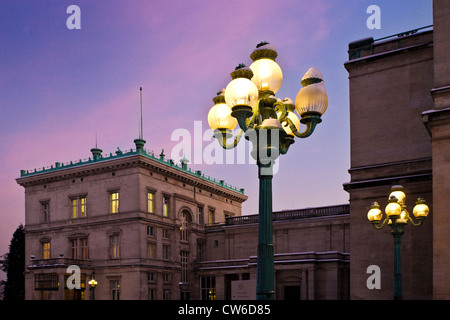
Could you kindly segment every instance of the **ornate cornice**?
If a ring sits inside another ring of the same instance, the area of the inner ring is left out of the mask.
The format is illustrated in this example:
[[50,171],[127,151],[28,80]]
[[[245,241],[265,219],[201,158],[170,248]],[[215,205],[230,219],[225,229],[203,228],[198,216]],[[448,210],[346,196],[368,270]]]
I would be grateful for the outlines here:
[[90,162],[65,168],[56,168],[32,174],[28,174],[17,179],[17,183],[24,187],[39,185],[53,182],[109,172],[113,172],[127,168],[139,167],[147,169],[153,172],[157,172],[163,175],[183,182],[213,193],[228,197],[233,200],[241,202],[245,201],[248,197],[241,191],[233,190],[234,187],[226,186],[224,182],[216,182],[206,177],[199,172],[194,173],[188,170],[179,167],[170,162],[168,163],[157,160],[142,154],[134,153],[128,156],[116,157],[96,162]]

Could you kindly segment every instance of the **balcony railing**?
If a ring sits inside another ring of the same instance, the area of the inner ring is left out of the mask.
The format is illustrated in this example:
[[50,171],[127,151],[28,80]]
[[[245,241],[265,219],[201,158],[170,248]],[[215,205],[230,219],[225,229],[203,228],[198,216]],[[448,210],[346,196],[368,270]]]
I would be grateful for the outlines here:
[[88,267],[91,265],[91,261],[89,260],[72,259],[68,258],[53,258],[49,259],[30,259],[27,265],[27,268],[31,268],[54,267],[67,267],[71,265],[76,265],[82,267]]
[[[288,210],[273,212],[272,219],[274,221],[292,220],[309,218],[318,217],[322,217],[346,214],[349,214],[349,205],[345,203],[344,205],[340,205],[323,207],[309,208],[292,210]],[[259,214],[249,215],[234,217],[227,217],[225,223],[220,224],[208,225],[206,227],[207,230],[212,230],[221,228],[222,226],[237,225],[258,223],[259,218]]]

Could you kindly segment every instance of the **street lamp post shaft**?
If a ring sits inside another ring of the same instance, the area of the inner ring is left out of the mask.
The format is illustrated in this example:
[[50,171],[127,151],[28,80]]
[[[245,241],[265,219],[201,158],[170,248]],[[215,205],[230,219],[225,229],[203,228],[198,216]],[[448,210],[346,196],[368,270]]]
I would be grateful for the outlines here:
[[273,243],[272,220],[272,174],[267,174],[264,170],[268,168],[260,163],[258,163],[259,177],[259,229],[258,236],[257,259],[257,281],[256,296],[257,300],[274,300],[274,254]]
[[394,241],[394,281],[394,300],[402,300],[402,277],[401,254],[401,243],[402,233],[393,233]]

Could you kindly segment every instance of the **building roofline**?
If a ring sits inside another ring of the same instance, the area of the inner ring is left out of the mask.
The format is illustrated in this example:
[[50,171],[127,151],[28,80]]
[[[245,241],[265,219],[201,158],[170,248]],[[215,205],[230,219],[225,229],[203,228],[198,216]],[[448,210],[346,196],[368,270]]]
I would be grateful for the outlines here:
[[434,27],[433,25],[423,27],[419,28],[396,34],[380,38],[375,40],[371,37],[366,38],[353,41],[348,44],[348,61],[344,62],[344,66],[360,61],[363,61],[368,59],[372,59],[389,54],[394,54],[418,48],[429,45],[429,43],[413,44],[398,46],[394,49],[393,48],[381,51],[377,50],[376,48],[388,46],[392,43],[403,40],[413,39],[413,37],[422,36],[433,33],[433,29],[419,32],[417,31],[427,29]]
[[[335,205],[319,207],[314,207],[299,209],[292,209],[272,212],[272,222],[291,220],[298,220],[314,218],[321,218],[328,217],[328,218],[340,216],[348,216],[350,211],[349,204],[341,204],[339,205]],[[224,227],[237,226],[242,225],[257,224],[259,220],[259,214],[255,214],[253,215],[245,215],[234,217],[230,217],[226,218],[225,223],[210,225],[205,226],[207,231],[216,231],[221,229]]]
[[143,149],[131,149],[128,151],[123,152],[118,148],[115,155],[111,153],[108,155],[98,155],[98,149],[95,151],[97,154],[87,159],[81,159],[78,161],[71,161],[67,163],[63,163],[57,162],[49,167],[44,167],[41,169],[35,169],[32,171],[20,170],[21,176],[16,179],[17,183],[22,185],[28,181],[34,180],[34,178],[45,179],[55,174],[64,174],[71,175],[76,173],[68,173],[72,169],[95,169],[92,165],[101,164],[107,164],[113,161],[122,159],[126,159],[137,156],[141,156],[159,165],[158,167],[167,169],[173,172],[177,172],[182,173],[195,180],[199,179],[203,181],[239,194],[240,199],[243,195],[246,201],[246,197],[243,188],[238,188],[225,182],[224,180],[218,180],[199,171],[200,170],[194,171],[187,167],[186,162],[182,162],[181,165],[176,165],[172,159],[165,160],[164,149],[158,158],[154,153],[142,148]]

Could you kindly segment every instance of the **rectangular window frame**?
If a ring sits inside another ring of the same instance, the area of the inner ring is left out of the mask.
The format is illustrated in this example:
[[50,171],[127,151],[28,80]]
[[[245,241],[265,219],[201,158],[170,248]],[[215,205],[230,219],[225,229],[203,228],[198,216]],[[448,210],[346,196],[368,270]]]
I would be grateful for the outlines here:
[[111,300],[120,300],[120,280],[113,279],[115,280],[110,280],[110,284]]
[[170,254],[171,248],[170,250],[170,245],[164,244],[162,247],[162,259],[165,260],[170,260]]
[[109,194],[110,214],[115,214],[119,213],[120,207],[120,194],[118,190],[113,190],[115,191],[110,191]]
[[155,198],[156,192],[153,190],[147,189],[147,213],[154,214],[155,212]]
[[180,251],[180,256],[181,274],[181,282],[186,283],[188,283],[188,274],[189,256],[189,252],[187,251]]
[[155,233],[156,235],[155,231],[156,227],[151,225],[147,225],[147,229],[146,233],[148,237],[155,237]]
[[59,277],[57,273],[46,273],[42,274],[35,274],[35,290],[39,291],[40,290],[50,290],[55,291],[59,290]]
[[203,225],[204,223],[204,206],[198,206],[198,224]]
[[71,216],[70,214],[71,219],[85,218],[87,215],[87,196],[88,195],[85,194],[81,195],[68,197],[70,198],[71,206]]
[[200,278],[200,282],[201,300],[216,300],[216,281],[215,276],[201,276]]
[[156,257],[157,244],[154,242],[147,242],[146,255],[147,258],[155,259]]
[[120,235],[118,234],[111,234],[109,237],[109,243],[110,255],[110,259],[120,259]]
[[162,215],[165,217],[169,217],[170,205],[170,196],[166,194],[163,194],[162,201]]
[[51,242],[50,240],[46,240],[41,242],[42,255],[42,259],[46,260],[51,259]]
[[71,252],[71,259],[82,260],[88,260],[89,258],[88,239],[87,237],[84,237],[80,238],[71,238],[70,240]]
[[209,208],[208,211],[208,224],[210,225],[214,225],[215,223],[215,209],[211,208]]
[[50,200],[48,199],[44,200],[40,200],[41,207],[42,221],[45,223],[49,223],[50,221]]

